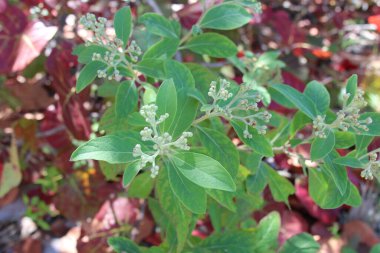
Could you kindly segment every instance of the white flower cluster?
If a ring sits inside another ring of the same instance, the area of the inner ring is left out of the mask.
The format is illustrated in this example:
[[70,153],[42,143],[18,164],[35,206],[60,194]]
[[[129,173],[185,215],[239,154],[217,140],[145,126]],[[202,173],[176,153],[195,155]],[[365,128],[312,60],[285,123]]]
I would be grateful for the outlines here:
[[188,142],[187,138],[194,136],[191,132],[183,132],[181,136],[176,140],[174,142],[172,137],[169,133],[165,132],[161,134],[158,127],[160,123],[166,120],[169,116],[167,113],[160,116],[157,120],[157,106],[153,104],[149,105],[145,105],[140,109],[140,113],[145,119],[147,123],[149,123],[150,127],[145,127],[140,133],[141,137],[143,141],[151,141],[154,143],[153,147],[154,151],[150,154],[144,153],[141,149],[141,145],[137,144],[133,150],[133,157],[141,157],[141,168],[144,168],[149,162],[151,165],[151,177],[153,178],[157,176],[159,171],[159,167],[156,163],[156,158],[160,155],[167,155],[173,147],[178,148],[184,150],[189,150]]
[[339,129],[343,131],[348,131],[349,128],[352,128],[355,132],[359,134],[363,131],[368,131],[368,125],[372,124],[372,119],[369,117],[364,120],[359,120],[360,114],[360,110],[368,104],[363,97],[364,93],[362,90],[358,89],[356,94],[350,103],[348,103],[348,99],[350,98],[351,94],[347,93],[343,95],[343,108],[337,114],[337,118],[333,123],[329,124],[325,124],[325,116],[318,115],[313,122],[314,136],[321,138],[326,138],[326,130],[335,128]]
[[365,169],[361,172],[361,176],[366,179],[368,180],[372,180],[374,177],[375,176],[379,174],[380,165],[380,161],[377,161],[377,157],[378,158],[376,153],[373,153],[369,155],[370,160]]
[[[242,84],[236,94],[234,94],[229,90],[230,84],[227,80],[221,79],[218,86],[216,81],[211,82],[208,94],[213,100],[212,106],[207,106],[206,114],[212,114],[224,117],[229,120],[237,120],[245,123],[244,138],[252,138],[252,134],[249,132],[248,127],[251,126],[257,129],[258,133],[265,134],[268,127],[260,124],[259,121],[269,122],[272,115],[266,111],[259,111],[258,103],[262,101],[262,96],[258,93],[253,91],[251,86]],[[228,103],[222,103],[230,100]]]
[[[106,27],[107,19],[100,17],[98,18],[93,14],[90,13],[80,19],[80,23],[87,29],[93,32],[93,37],[91,41],[86,41],[85,46],[96,45],[101,46],[107,50],[104,55],[99,53],[95,53],[91,56],[93,61],[100,61],[106,64],[108,66],[104,69],[98,71],[98,78],[107,78],[110,80],[114,79],[119,82],[122,77],[118,68],[119,67],[124,67],[129,68],[130,65],[129,60],[133,62],[138,61],[138,57],[143,53],[140,48],[135,41],[131,41],[130,45],[125,49],[123,47],[123,41],[115,37],[112,41],[106,34]],[[125,56],[128,55],[128,58]]]

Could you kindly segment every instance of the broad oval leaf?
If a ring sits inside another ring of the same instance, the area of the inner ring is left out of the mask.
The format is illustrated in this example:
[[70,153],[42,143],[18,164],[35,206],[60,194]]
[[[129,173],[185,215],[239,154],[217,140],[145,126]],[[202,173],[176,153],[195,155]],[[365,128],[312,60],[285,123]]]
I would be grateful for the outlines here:
[[224,3],[211,8],[205,13],[200,23],[200,28],[208,28],[220,30],[230,30],[238,28],[246,24],[251,20],[252,16],[245,8],[239,5],[231,3]]
[[102,46],[96,45],[88,45],[90,46],[85,46],[83,50],[81,50],[78,54],[78,62],[85,64],[86,64],[92,61],[93,54],[96,53],[100,54],[103,58],[105,54],[105,53],[110,51],[108,49]]
[[314,103],[317,109],[322,115],[326,113],[330,106],[330,95],[324,85],[316,81],[312,81],[307,84],[307,85],[305,89],[304,94],[311,99]]
[[291,103],[301,111],[309,117],[313,119],[314,118],[318,115],[318,112],[316,107],[313,101],[308,97],[297,90],[288,85],[280,84],[276,84],[271,86],[270,87],[278,92],[282,95]]
[[224,190],[225,191],[231,191],[231,192],[236,190],[236,186],[231,176],[223,166],[219,162],[208,156],[202,154],[189,152],[181,152],[176,154],[171,157],[173,162],[180,172],[187,178],[194,183],[204,188]]
[[115,109],[116,117],[122,118],[126,118],[131,112],[133,112],[137,105],[138,101],[138,93],[135,84],[130,81],[125,81],[120,84],[120,85],[117,91],[116,97],[115,100]]
[[287,240],[280,251],[280,253],[316,253],[320,249],[320,245],[314,239],[310,234],[306,233],[301,233],[294,236],[293,236]]
[[165,37],[174,38],[178,38],[177,28],[175,26],[172,22],[161,15],[154,13],[147,13],[145,14],[139,18],[139,22],[145,25],[146,29],[151,33],[157,35]]
[[194,37],[190,39],[184,47],[185,48],[199,54],[205,54],[214,57],[224,58],[232,56],[236,54],[238,50],[235,44],[229,39],[225,36],[215,33],[204,33]]
[[364,168],[365,166],[365,164],[357,158],[353,157],[349,157],[345,156],[347,157],[341,157],[334,159],[333,163],[334,162],[336,164],[345,166],[355,168]]
[[[367,126],[369,130],[367,131],[361,131],[360,135],[373,136],[380,136],[380,113],[372,112],[367,112],[369,113],[364,113],[359,117],[359,121],[361,120],[365,120],[370,117],[372,119],[372,123],[367,125]],[[352,132],[356,133],[354,130],[350,129]]]
[[240,161],[239,160],[239,155],[238,151],[236,147],[226,135],[218,131],[211,129],[201,127],[197,127],[200,139],[202,143],[206,148],[210,156],[220,162],[227,170],[233,178],[236,176],[238,169]]
[[249,133],[252,134],[252,138],[245,138],[244,135],[245,124],[243,122],[233,121],[232,120],[231,124],[239,137],[241,141],[242,141],[247,145],[250,147],[255,151],[260,154],[267,157],[271,157],[274,155],[273,152],[272,147],[270,143],[266,138],[265,136],[258,133],[257,130],[252,127],[249,126],[248,129]]
[[102,70],[108,66],[104,63],[99,61],[91,61],[90,63],[86,64],[84,68],[80,71],[77,81],[76,86],[76,92],[78,93],[82,91],[83,90],[95,80],[98,74],[98,70]]
[[315,161],[319,159],[321,159],[328,155],[334,148],[335,144],[335,135],[333,131],[329,129],[326,138],[320,138],[316,137],[311,145],[311,152],[310,150],[311,155],[311,159]]
[[148,49],[143,56],[143,59],[163,59],[163,60],[172,58],[176,53],[180,42],[178,38],[164,38],[158,42]]
[[132,32],[132,16],[130,7],[123,7],[116,12],[114,19],[114,27],[117,38],[121,40],[123,43],[124,47],[126,47],[128,42],[128,40]]
[[136,139],[126,136],[121,136],[117,134],[112,134],[96,138],[89,141],[85,143],[80,146],[73,152],[71,157],[71,161],[76,161],[90,159],[96,160],[105,161],[112,164],[126,163],[137,159],[132,154],[134,146],[138,143]]
[[141,165],[141,160],[136,160],[127,166],[127,167],[124,171],[122,182],[124,187],[125,187],[130,184],[135,177],[142,168]]
[[178,199],[180,200],[182,204],[192,212],[198,214],[205,214],[206,210],[207,197],[204,189],[194,183],[186,177],[181,173],[181,169],[174,160],[165,161],[165,164],[167,171],[171,188]]
[[177,91],[172,79],[168,79],[170,80],[165,80],[161,85],[158,91],[156,100],[156,104],[158,108],[157,114],[160,116],[166,114],[164,113],[169,113],[169,117],[163,122],[159,125],[161,131],[166,132],[168,131],[171,124],[174,121],[177,110]]

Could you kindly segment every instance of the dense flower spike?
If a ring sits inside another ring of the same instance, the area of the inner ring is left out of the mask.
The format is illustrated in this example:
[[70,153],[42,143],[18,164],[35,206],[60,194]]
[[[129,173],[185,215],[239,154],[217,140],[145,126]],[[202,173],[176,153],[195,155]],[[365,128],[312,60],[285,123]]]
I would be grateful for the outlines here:
[[260,111],[258,105],[263,99],[261,95],[249,84],[242,84],[235,95],[231,90],[231,85],[226,79],[220,79],[219,84],[215,81],[211,82],[208,94],[213,100],[212,104],[204,106],[203,109],[208,116],[221,116],[229,120],[237,120],[245,123],[244,138],[252,138],[252,134],[249,133],[248,128],[250,126],[254,127],[261,134],[265,134],[268,127],[259,122],[269,122],[272,115],[267,111]]
[[158,127],[160,123],[166,120],[169,116],[167,113],[160,116],[157,120],[157,111],[158,107],[154,104],[142,106],[140,110],[140,114],[144,117],[146,122],[151,126],[145,127],[140,133],[141,137],[143,141],[151,141],[154,143],[153,147],[154,151],[150,152],[150,154],[142,152],[140,143],[136,145],[133,150],[133,157],[141,157],[141,168],[146,167],[148,163],[151,164],[151,177],[153,178],[157,176],[159,171],[159,167],[156,163],[156,158],[160,155],[167,155],[173,147],[184,150],[189,150],[190,148],[187,143],[188,142],[188,138],[194,135],[190,132],[183,132],[181,136],[176,140],[174,142],[172,137],[169,133],[165,132],[161,134]]
[[364,93],[362,90],[358,89],[358,90],[352,101],[349,104],[348,101],[352,94],[347,93],[343,95],[343,108],[337,113],[337,117],[335,121],[330,124],[326,124],[325,121],[326,116],[319,115],[314,119],[313,123],[314,135],[320,138],[326,138],[326,131],[329,129],[339,129],[343,131],[348,131],[351,127],[358,135],[364,131],[368,131],[368,125],[372,124],[372,119],[369,117],[364,120],[359,120],[360,114],[360,110],[368,104],[363,97]]
[[92,57],[92,61],[99,61],[104,63],[108,66],[106,68],[98,71],[98,78],[106,78],[112,80],[121,81],[122,76],[119,70],[125,68],[131,70],[131,66],[130,61],[134,62],[138,61],[138,57],[143,53],[140,48],[135,41],[131,41],[129,47],[125,49],[123,47],[123,43],[119,38],[110,39],[106,34],[106,27],[107,19],[102,17],[96,18],[94,14],[88,14],[80,19],[80,23],[88,30],[93,31],[93,36],[91,41],[86,41],[85,46],[96,45],[102,47],[107,50],[103,55],[99,53],[93,53]]

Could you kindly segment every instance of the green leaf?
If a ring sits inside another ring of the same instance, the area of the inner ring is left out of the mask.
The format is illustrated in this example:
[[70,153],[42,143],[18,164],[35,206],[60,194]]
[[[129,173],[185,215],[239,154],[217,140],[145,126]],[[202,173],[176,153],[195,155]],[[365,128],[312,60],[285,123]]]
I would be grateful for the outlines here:
[[314,103],[309,97],[305,95],[288,85],[280,84],[276,84],[271,86],[271,89],[273,89],[277,91],[281,94],[290,102],[297,108],[309,117],[313,119],[314,118],[318,115],[318,113],[316,107]]
[[360,155],[362,153],[366,153],[369,145],[373,141],[374,137],[370,136],[360,135],[356,135],[355,138],[355,147],[358,155]]
[[204,128],[198,126],[197,128],[202,145],[208,150],[208,154],[213,158],[220,162],[233,178],[235,177],[238,171],[239,163],[239,154],[236,147],[226,135],[221,133],[218,131],[212,129]]
[[163,60],[172,58],[176,53],[179,45],[179,39],[177,38],[164,38],[158,42],[148,49],[143,56],[143,59],[163,59]]
[[307,85],[305,89],[304,94],[311,99],[314,103],[317,109],[322,115],[326,113],[330,106],[330,95],[324,85],[316,81],[312,81],[307,84]]
[[219,190],[211,189],[206,189],[206,193],[212,198],[218,202],[221,205],[233,212],[236,212],[236,206],[233,199],[235,195],[234,193]]
[[335,149],[347,149],[355,145],[355,136],[353,133],[349,132],[342,132],[338,131],[334,133],[335,135]]
[[123,136],[116,134],[111,134],[105,136],[96,138],[89,141],[85,143],[80,146],[73,152],[71,157],[71,161],[76,161],[90,159],[96,160],[105,161],[112,164],[122,163],[126,163],[137,159],[132,154],[134,146],[138,143],[135,138],[131,138],[129,135]]
[[173,160],[165,161],[165,165],[168,173],[169,181],[171,188],[176,196],[186,208],[187,208],[192,212],[198,214],[202,214],[206,212],[206,205],[207,199],[206,195],[205,190],[200,187],[192,182],[181,173],[181,170],[173,158]]
[[158,107],[157,115],[161,116],[168,112],[169,116],[164,122],[162,122],[159,126],[162,132],[168,132],[169,128],[173,121],[174,121],[177,110],[177,95],[176,88],[174,84],[172,79],[169,79],[164,81],[159,88],[156,100],[156,104]]
[[351,76],[347,81],[346,89],[346,93],[349,93],[350,95],[347,101],[347,105],[349,105],[351,103],[355,96],[357,91],[357,88],[358,76],[355,74]]
[[99,61],[92,61],[86,65],[85,66],[80,72],[77,80],[76,87],[76,92],[79,93],[94,81],[98,74],[97,71],[105,68],[108,66],[104,63]]
[[225,36],[215,33],[204,33],[194,37],[189,40],[184,47],[185,48],[202,55],[203,54],[208,55],[213,57],[224,58],[231,56],[236,55],[237,51],[238,51],[236,45],[229,39]]
[[143,103],[146,105],[148,104],[155,103],[156,101],[157,94],[156,93],[156,89],[150,86],[145,86],[144,89],[143,99]]
[[129,198],[139,198],[144,199],[148,198],[154,186],[154,181],[151,177],[151,172],[147,171],[136,176],[135,178],[130,185],[127,191],[127,194]]
[[311,159],[315,161],[323,158],[329,154],[334,148],[335,144],[335,136],[334,132],[330,129],[329,128],[326,138],[320,138],[316,137],[311,145],[311,152],[310,150],[311,155]]
[[130,81],[125,81],[120,84],[120,85],[117,91],[116,97],[115,100],[115,107],[116,117],[125,118],[132,112],[133,112],[137,105],[138,101],[138,93],[135,84]]
[[22,174],[19,167],[11,163],[5,163],[0,166],[3,166],[0,171],[0,198],[5,196],[9,191],[20,184],[22,179]]
[[252,241],[256,242],[255,246],[252,248],[251,252],[260,253],[264,253],[271,252],[270,249],[274,250],[277,248],[278,240],[281,224],[281,220],[280,216],[278,212],[271,212],[262,219],[260,221],[253,236]]
[[235,121],[231,121],[231,124],[236,132],[238,136],[244,143],[250,147],[256,152],[266,157],[271,157],[274,155],[273,152],[272,147],[270,143],[265,137],[265,136],[258,133],[257,130],[250,126],[248,126],[248,130],[249,132],[252,136],[252,138],[245,138],[244,135],[245,124],[242,122]]
[[255,194],[261,194],[264,190],[268,183],[268,177],[266,169],[265,170],[264,166],[259,165],[254,174],[247,177],[246,184],[248,192]]
[[159,200],[161,206],[163,210],[170,219],[167,220],[172,224],[176,231],[177,237],[177,252],[181,252],[186,242],[187,237],[189,232],[189,228],[191,220],[191,213],[185,209],[174,193],[169,182],[170,178],[169,179],[168,174],[169,170],[174,169],[169,166],[168,168],[162,170],[159,175],[157,181],[156,193]]
[[363,163],[358,159],[354,157],[349,157],[345,156],[347,157],[341,157],[334,159],[333,163],[340,165],[355,168],[364,168],[365,166],[365,164]]
[[132,32],[132,16],[130,7],[123,7],[116,12],[114,18],[114,26],[116,35],[123,43],[124,47],[126,47],[128,43],[129,38]]
[[340,157],[338,153],[336,151],[332,152],[324,158],[324,160],[325,164],[322,165],[322,169],[332,178],[336,186],[341,194],[342,195],[346,192],[347,182],[350,182],[349,181],[346,169],[344,166],[338,165],[333,162],[335,159]]
[[176,85],[177,91],[179,91],[184,88],[186,89],[195,87],[195,82],[193,77],[189,69],[184,64],[174,60],[167,60],[164,67],[165,69],[165,78],[168,79],[172,78],[175,85]]
[[86,64],[92,61],[93,54],[96,53],[100,54],[103,58],[105,54],[105,53],[110,51],[108,49],[102,46],[96,45],[88,45],[90,46],[85,46],[83,50],[78,54],[78,62],[84,64]]
[[160,15],[155,13],[147,13],[145,14],[139,18],[139,23],[140,23],[144,24],[146,28],[150,33],[161,36],[165,37],[174,38],[178,38],[178,36],[176,28],[172,25],[171,21]]
[[118,253],[126,253],[124,252],[133,253],[140,253],[140,251],[137,245],[132,241],[127,238],[123,237],[111,237],[108,239],[108,243],[112,248],[112,249]]
[[230,30],[238,28],[246,24],[251,20],[252,16],[245,8],[240,6],[236,4],[228,3],[224,3],[211,8],[205,13],[200,23],[200,28],[208,28],[220,30]]
[[266,177],[273,197],[276,201],[281,202],[285,202],[288,206],[288,200],[289,196],[295,193],[295,189],[293,185],[286,179],[280,175],[272,168],[267,164],[265,163],[261,163],[261,165],[266,171]]
[[124,187],[125,187],[130,184],[142,168],[141,165],[141,160],[137,160],[128,165],[126,169],[124,171],[122,182]]
[[169,127],[168,132],[175,138],[179,137],[179,136],[191,126],[196,116],[198,109],[198,101],[193,98],[187,95],[187,89],[183,89],[178,92],[177,105],[177,109],[174,120],[171,123]]
[[102,161],[99,161],[99,166],[101,170],[107,181],[119,181],[119,180],[118,176],[122,174],[127,166],[127,164],[110,164],[106,162]]
[[280,251],[280,253],[317,253],[320,248],[320,246],[309,233],[300,233],[288,239],[285,243]]
[[380,243],[379,243],[375,245],[371,248],[371,249],[370,253],[380,253]]
[[195,82],[195,86],[203,95],[208,100],[210,100],[207,93],[208,93],[210,87],[210,83],[213,81],[218,79],[218,76],[207,68],[199,64],[193,63],[185,63],[186,66],[191,72]]
[[380,114],[375,112],[367,112],[369,113],[364,113],[359,117],[359,121],[364,120],[366,120],[369,116],[372,120],[372,123],[367,125],[369,129],[368,131],[361,131],[360,135],[373,136],[380,136]]
[[136,70],[140,71],[142,73],[147,76],[159,79],[163,79],[162,80],[166,78],[166,75],[164,67],[165,61],[160,59],[143,59],[143,60],[139,62],[134,66]]
[[302,129],[308,124],[312,122],[312,120],[302,112],[301,111],[297,111],[293,118],[293,119],[290,126],[290,135],[293,136],[300,130]]
[[180,172],[188,179],[194,183],[204,188],[224,190],[225,191],[236,191],[236,186],[230,175],[224,167],[217,161],[212,158],[205,155],[196,153],[188,152],[180,152],[173,155],[172,160]]

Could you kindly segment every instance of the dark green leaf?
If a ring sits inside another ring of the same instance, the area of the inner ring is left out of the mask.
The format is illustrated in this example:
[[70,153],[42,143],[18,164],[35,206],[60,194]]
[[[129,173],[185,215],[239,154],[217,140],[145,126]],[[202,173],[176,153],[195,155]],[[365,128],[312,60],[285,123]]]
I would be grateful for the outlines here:
[[345,156],[347,157],[341,157],[334,159],[333,163],[340,165],[355,168],[364,168],[365,164],[363,163],[358,159],[354,157],[349,157]]
[[168,131],[170,126],[174,120],[177,110],[177,95],[176,88],[174,84],[172,79],[169,79],[164,81],[159,88],[156,100],[156,104],[158,107],[158,109],[157,113],[159,116],[168,113],[169,117],[163,122],[159,126],[162,132],[166,132]]
[[335,159],[340,157],[338,153],[336,151],[332,152],[324,158],[324,160],[325,164],[322,165],[322,169],[332,178],[336,186],[342,195],[346,192],[347,182],[349,181],[346,169],[344,166],[338,165],[333,162]]
[[317,253],[320,248],[320,246],[314,239],[310,234],[304,233],[300,233],[288,239],[283,246],[280,252],[281,253]]
[[164,38],[158,42],[148,49],[143,56],[143,59],[163,59],[163,60],[172,58],[175,54],[177,51],[179,44],[179,39],[177,38]]
[[84,64],[86,64],[92,61],[93,54],[96,53],[100,54],[103,58],[106,52],[108,52],[107,48],[97,45],[88,45],[90,46],[85,46],[83,50],[78,54],[78,62]]
[[160,59],[144,59],[135,65],[135,69],[148,76],[151,77],[159,79],[165,79],[166,77],[165,69],[164,67],[165,61]]
[[139,22],[145,25],[146,29],[151,33],[157,35],[165,37],[174,38],[178,38],[177,29],[172,25],[171,21],[160,15],[155,13],[147,13],[145,14],[139,18]]
[[125,187],[130,184],[135,177],[141,169],[141,160],[137,160],[128,165],[124,172],[123,177],[123,178],[122,182],[124,187]]

